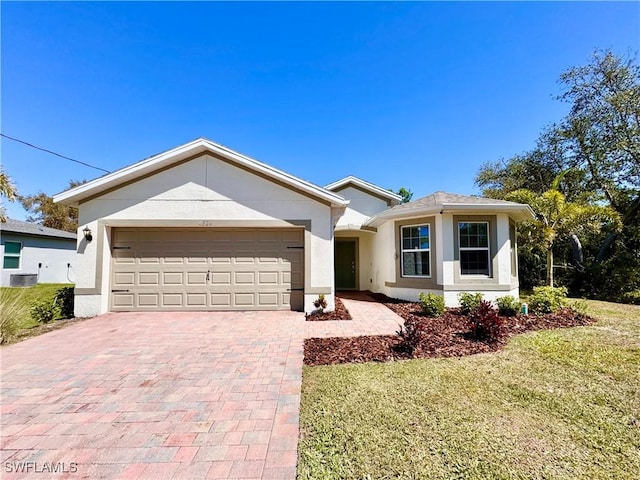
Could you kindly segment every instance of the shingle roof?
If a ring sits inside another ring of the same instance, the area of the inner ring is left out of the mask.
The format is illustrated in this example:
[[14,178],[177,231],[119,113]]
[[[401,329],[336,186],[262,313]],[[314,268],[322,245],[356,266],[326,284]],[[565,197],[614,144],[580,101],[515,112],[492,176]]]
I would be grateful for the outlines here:
[[76,233],[69,232],[57,229],[46,227],[35,223],[16,220],[8,218],[6,222],[0,223],[0,231],[6,232],[26,234],[26,235],[41,236],[72,239],[76,240],[77,236]]
[[492,207],[490,206],[504,205],[517,206],[521,204],[513,202],[482,197],[470,196],[451,193],[440,191],[434,193],[410,202],[397,206],[392,209],[395,212],[406,210],[418,209],[424,207],[444,205],[474,205]]
[[376,215],[365,223],[369,226],[377,226],[390,218],[399,218],[421,214],[428,214],[471,210],[476,211],[496,211],[507,212],[519,220],[526,220],[533,217],[533,213],[528,205],[502,200],[456,194],[439,191],[414,201],[396,206]]

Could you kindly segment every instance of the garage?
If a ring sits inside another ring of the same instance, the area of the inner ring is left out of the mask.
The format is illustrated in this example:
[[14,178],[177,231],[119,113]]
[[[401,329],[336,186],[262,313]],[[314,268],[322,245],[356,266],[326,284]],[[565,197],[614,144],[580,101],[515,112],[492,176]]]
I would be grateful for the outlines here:
[[304,310],[304,230],[300,228],[201,228],[191,229],[169,228],[113,228],[111,234],[111,284],[110,311],[237,310]]

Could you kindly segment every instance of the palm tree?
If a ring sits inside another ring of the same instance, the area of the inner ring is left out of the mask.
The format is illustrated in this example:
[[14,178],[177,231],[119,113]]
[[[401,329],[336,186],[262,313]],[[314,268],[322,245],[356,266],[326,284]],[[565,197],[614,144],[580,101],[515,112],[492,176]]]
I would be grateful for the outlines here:
[[[0,197],[3,197],[12,202],[16,199],[18,194],[17,189],[11,180],[9,176],[4,170],[0,170]],[[6,217],[4,207],[3,205],[0,209],[0,222],[6,222]]]
[[589,232],[597,233],[606,225],[610,225],[616,230],[621,230],[621,222],[618,213],[610,207],[601,205],[573,202],[567,202],[565,196],[560,190],[560,184],[568,169],[558,175],[553,181],[550,189],[540,194],[527,189],[522,189],[511,192],[506,196],[507,200],[529,204],[536,215],[536,219],[523,223],[520,229],[525,242],[531,245],[540,245],[547,250],[546,269],[546,284],[554,287],[554,260],[553,247],[557,240]]

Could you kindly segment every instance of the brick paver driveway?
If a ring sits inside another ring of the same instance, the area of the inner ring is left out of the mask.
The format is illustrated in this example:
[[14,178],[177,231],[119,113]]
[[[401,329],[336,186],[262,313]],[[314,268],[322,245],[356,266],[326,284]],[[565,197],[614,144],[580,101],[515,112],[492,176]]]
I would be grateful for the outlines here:
[[1,349],[1,478],[23,477],[11,472],[17,469],[30,471],[30,478],[49,478],[47,471],[58,469],[57,478],[272,478],[283,480],[295,478],[296,470],[299,407],[303,354],[304,316],[298,312],[277,312],[189,313],[133,313],[107,314]]

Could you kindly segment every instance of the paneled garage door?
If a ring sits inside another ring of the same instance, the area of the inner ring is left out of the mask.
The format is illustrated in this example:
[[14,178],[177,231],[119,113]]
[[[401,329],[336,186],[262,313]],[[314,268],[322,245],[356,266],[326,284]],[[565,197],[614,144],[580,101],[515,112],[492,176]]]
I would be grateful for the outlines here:
[[111,311],[154,310],[303,310],[304,264],[304,231],[300,229],[192,229],[152,228],[114,228],[112,238]]

